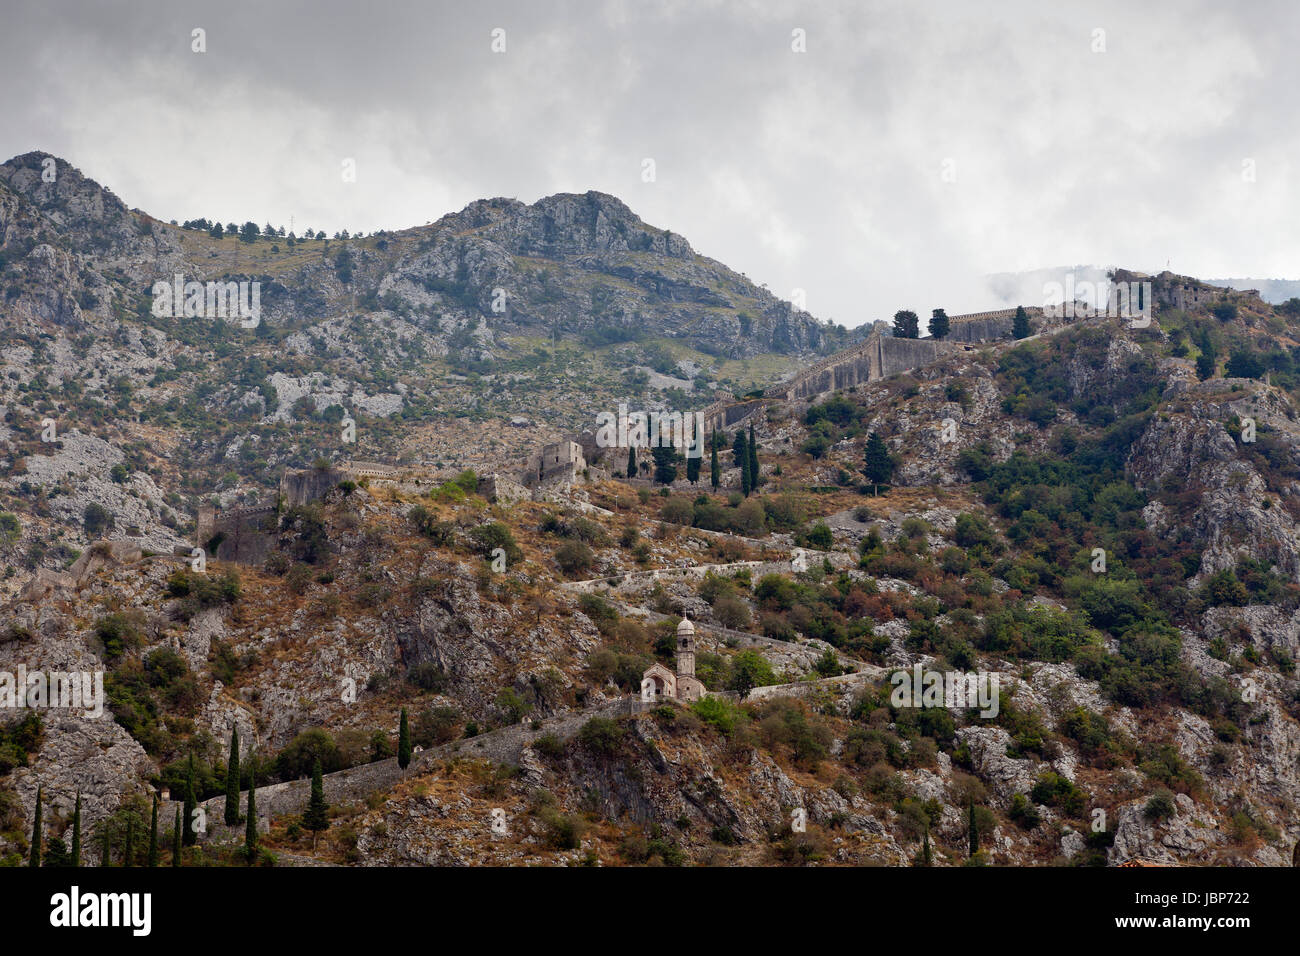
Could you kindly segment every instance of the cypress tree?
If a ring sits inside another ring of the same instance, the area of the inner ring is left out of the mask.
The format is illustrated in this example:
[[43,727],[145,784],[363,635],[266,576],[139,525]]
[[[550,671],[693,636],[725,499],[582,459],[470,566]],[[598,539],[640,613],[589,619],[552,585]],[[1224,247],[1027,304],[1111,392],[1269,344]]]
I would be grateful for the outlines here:
[[412,751],[407,712],[404,707],[401,711],[399,726],[398,763],[403,772],[410,764]]
[[159,862],[158,849],[158,795],[155,791],[153,796],[150,827],[150,833],[147,866],[153,868],[157,867]]
[[29,867],[40,867],[41,863],[42,843],[43,836],[42,829],[43,798],[43,785],[38,785],[38,791],[33,824],[29,862]]
[[78,790],[75,804],[73,822],[73,838],[71,854],[71,865],[74,867],[80,867],[81,845],[81,798]]
[[927,826],[924,831],[922,854],[922,861],[924,866],[930,866],[932,861],[932,854],[929,833],[929,827]]
[[735,466],[743,471],[747,458],[747,454],[745,433],[743,428],[737,431],[732,447],[734,462]]
[[193,819],[196,806],[196,799],[194,789],[194,774],[193,755],[191,752],[189,760],[184,801],[183,824],[183,845],[192,847],[197,841],[197,836],[193,828]]
[[258,844],[257,819],[255,797],[255,772],[250,772],[250,785],[248,793],[246,813],[247,814],[246,829],[245,852],[250,865],[254,862]]
[[733,449],[741,474],[741,488],[744,495],[748,497],[752,489],[751,474],[749,463],[748,445],[743,428],[737,435],[736,443]]
[[237,729],[232,728],[230,744],[230,753],[226,781],[226,797],[224,815],[224,823],[229,826],[236,826],[239,822],[240,772],[239,767],[239,742]]
[[1200,354],[1196,361],[1196,366],[1198,378],[1203,381],[1214,376],[1217,368],[1217,350],[1207,333],[1199,345]]
[[969,804],[968,824],[970,857],[975,857],[979,851],[979,837],[974,805],[972,799]]
[[[716,491],[720,486],[720,481],[721,475],[718,454],[718,449],[716,440],[711,442],[711,468],[710,477],[711,487]],[[713,437],[716,439],[716,432]]]
[[314,763],[309,805],[303,817],[303,826],[313,832],[313,850],[315,846],[317,834],[329,828],[328,805],[325,800],[323,790],[322,770],[320,760],[316,759]]
[[1026,312],[1023,306],[1018,306],[1013,319],[1013,335],[1016,340],[1028,337],[1031,333],[1028,317]]
[[134,816],[128,816],[123,858],[123,867],[131,867],[133,863],[133,858],[134,820]]
[[630,446],[628,456],[626,475],[629,478],[635,478],[637,473],[637,462],[635,450],[635,446]]
[[751,422],[748,446],[748,459],[750,474],[750,486],[752,490],[757,490],[760,482],[760,470],[757,453],[757,444],[754,432],[754,426]]
[[888,482],[892,477],[896,464],[883,441],[876,432],[872,432],[867,441],[864,454],[865,462],[863,471],[867,478],[875,487],[875,494],[878,494],[880,484]]
[[182,848],[182,812],[180,807],[176,807],[175,822],[173,836],[172,861],[172,866],[177,867],[181,866]]
[[701,466],[701,457],[688,455],[686,461],[686,476],[688,481],[693,485],[697,484],[700,476]]

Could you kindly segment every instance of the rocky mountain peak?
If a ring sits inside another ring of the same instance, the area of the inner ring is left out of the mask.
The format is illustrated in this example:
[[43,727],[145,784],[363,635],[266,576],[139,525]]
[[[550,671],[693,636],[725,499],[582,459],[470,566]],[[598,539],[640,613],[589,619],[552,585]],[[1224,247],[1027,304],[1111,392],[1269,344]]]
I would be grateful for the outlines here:
[[129,215],[127,207],[112,191],[82,174],[80,170],[63,159],[46,152],[34,151],[14,157],[0,165],[0,182],[27,199],[58,225],[64,226],[84,222],[100,222],[119,219]]
[[689,261],[695,254],[689,243],[682,237],[646,224],[621,200],[607,193],[589,191],[585,193],[556,193],[529,205],[507,197],[474,201],[459,212],[443,218],[434,228],[449,228],[455,232],[471,231],[500,245],[511,254],[537,256],[574,256],[646,252]]

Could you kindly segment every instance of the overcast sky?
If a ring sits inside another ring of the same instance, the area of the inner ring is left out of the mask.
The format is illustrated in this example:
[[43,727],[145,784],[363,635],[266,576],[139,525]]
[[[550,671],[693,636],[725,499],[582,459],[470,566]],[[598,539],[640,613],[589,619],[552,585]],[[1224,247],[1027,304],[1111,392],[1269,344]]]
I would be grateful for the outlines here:
[[[968,312],[1000,305],[984,275],[1080,263],[1215,276],[1300,277],[1300,5],[1293,2],[1018,3],[683,0],[624,2],[299,2],[217,3],[6,0],[0,20],[0,155],[51,151],[113,190],[124,202],[164,219],[208,218],[367,231],[423,224],[481,197],[510,196],[530,203],[550,193],[596,189],[617,195],[647,222],[684,235],[694,246],[787,298],[800,287],[813,314],[853,326],[905,309]],[[206,53],[192,53],[193,29],[206,30]],[[356,182],[342,181],[346,158],[356,162]],[[505,52],[491,50],[496,28],[504,30]],[[654,182],[643,181],[646,159],[654,160]],[[801,29],[807,52],[793,51]]]

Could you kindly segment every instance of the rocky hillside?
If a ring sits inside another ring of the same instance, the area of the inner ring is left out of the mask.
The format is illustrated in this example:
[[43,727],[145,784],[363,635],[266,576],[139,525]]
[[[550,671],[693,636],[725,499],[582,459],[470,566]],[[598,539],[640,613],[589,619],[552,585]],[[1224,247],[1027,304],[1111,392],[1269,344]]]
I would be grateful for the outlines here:
[[[5,249],[43,239],[5,265],[7,330],[2,539],[11,596],[0,609],[0,669],[103,671],[106,714],[47,709],[0,715],[0,859],[24,859],[40,786],[48,849],[67,845],[78,792],[84,834],[107,838],[115,862],[148,825],[155,790],[207,802],[209,826],[181,853],[185,865],[243,864],[244,827],[222,825],[231,732],[240,737],[240,790],[256,778],[262,864],[790,865],[1291,864],[1300,835],[1300,550],[1300,325],[1290,309],[1229,296],[1186,311],[1165,306],[1145,330],[1114,319],[1084,319],[1024,340],[955,351],[934,364],[809,403],[767,401],[720,445],[716,488],[706,458],[700,481],[584,480],[551,501],[495,504],[478,495],[467,436],[488,433],[510,450],[509,401],[584,392],[628,400],[628,378],[569,378],[576,368],[616,368],[646,341],[600,341],[600,322],[527,336],[561,320],[546,291],[570,300],[593,274],[620,290],[620,310],[655,301],[667,344],[694,308],[767,315],[676,237],[639,225],[606,196],[476,204],[427,231],[288,249],[151,223],[69,173],[48,193],[32,160],[6,168]],[[447,480],[428,488],[341,480],[320,499],[268,518],[265,561],[196,567],[173,553],[213,460],[234,474],[220,494],[237,502],[248,461],[263,471],[319,452],[339,402],[372,409],[359,423],[401,445],[435,433],[444,443]],[[257,258],[320,281],[281,281],[262,331],[227,326],[217,339],[138,312],[140,257],[174,257],[190,271],[199,248],[250,276]],[[414,342],[434,342],[430,314],[512,275],[520,294],[504,314],[475,299],[487,335],[457,339],[454,322],[435,361],[499,363],[420,382]],[[710,693],[703,701],[636,703],[644,671],[657,662],[672,671],[682,617],[697,627],[696,674]],[[918,707],[894,694],[898,676],[916,667],[997,682],[991,701]],[[310,320],[293,297],[309,287],[340,303],[363,276],[380,309]],[[307,829],[307,779],[320,762],[329,828]],[[364,354],[412,364],[388,379],[348,352],[366,329]],[[742,465],[750,425],[758,446],[759,484],[748,493]],[[522,341],[546,355],[530,373],[514,365]],[[49,287],[41,262],[67,278],[70,302]],[[98,244],[107,273],[65,244]],[[767,341],[766,348],[823,348],[822,340]],[[41,441],[41,418],[56,420],[58,441]],[[255,356],[261,377],[241,382]]]
[[[343,458],[419,461],[453,475],[463,466],[517,468],[530,451],[625,401],[682,410],[766,383],[808,356],[841,347],[850,338],[692,249],[684,237],[642,223],[619,199],[598,193],[550,196],[531,206],[507,199],[479,201],[428,226],[362,237],[297,236],[251,222],[245,235],[199,218],[177,227],[126,207],[114,194],[56,157],[34,152],[0,164],[0,494],[24,527],[10,558],[17,570],[61,569],[99,535],[132,537],[154,551],[169,551],[184,540],[201,500],[228,506],[264,499],[284,468]],[[166,314],[154,287],[179,275],[187,282],[256,282],[260,310],[255,324],[233,315]],[[346,415],[356,422],[355,442],[344,442],[338,422]],[[106,510],[86,523],[92,504]]]

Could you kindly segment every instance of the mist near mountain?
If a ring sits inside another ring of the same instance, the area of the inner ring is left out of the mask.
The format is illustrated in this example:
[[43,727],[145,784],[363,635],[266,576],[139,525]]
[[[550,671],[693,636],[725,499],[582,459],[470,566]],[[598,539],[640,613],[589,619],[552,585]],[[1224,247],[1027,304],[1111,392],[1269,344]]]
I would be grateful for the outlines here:
[[[987,287],[995,303],[987,308],[1011,307],[1017,305],[1034,305],[1055,304],[1060,298],[1050,298],[1046,290],[1053,283],[1064,285],[1070,275],[1076,285],[1082,282],[1105,283],[1108,271],[1115,266],[1076,265],[1049,267],[1028,271],[991,274],[986,277]],[[1300,279],[1218,278],[1200,280],[1212,285],[1239,290],[1256,289],[1264,301],[1277,305],[1300,295]],[[1151,268],[1145,271],[1154,273],[1162,270]]]

